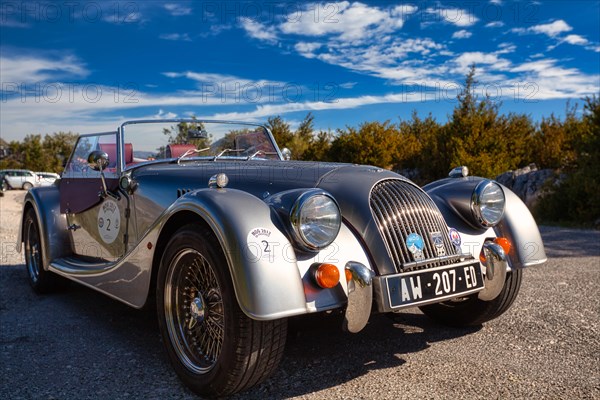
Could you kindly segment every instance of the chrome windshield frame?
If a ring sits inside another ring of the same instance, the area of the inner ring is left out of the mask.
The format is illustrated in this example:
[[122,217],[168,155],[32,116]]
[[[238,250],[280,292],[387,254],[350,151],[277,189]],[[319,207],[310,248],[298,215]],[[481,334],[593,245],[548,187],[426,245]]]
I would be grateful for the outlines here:
[[[122,123],[118,129],[117,141],[118,167],[118,173],[134,167],[125,167],[124,153],[121,150],[122,145],[125,141],[124,133],[126,125],[145,124],[176,123],[196,123],[219,124],[242,125],[264,128],[268,137],[277,153],[279,160],[284,160],[283,156],[279,147],[276,142],[272,133],[266,125],[262,124],[240,121],[213,120],[207,119],[179,118],[175,118],[173,119],[151,119],[129,120]],[[235,157],[235,159],[245,159],[248,157]],[[222,157],[218,159],[226,159],[226,157]],[[159,162],[164,162],[164,160],[160,160]],[[212,155],[209,159],[213,159]]]

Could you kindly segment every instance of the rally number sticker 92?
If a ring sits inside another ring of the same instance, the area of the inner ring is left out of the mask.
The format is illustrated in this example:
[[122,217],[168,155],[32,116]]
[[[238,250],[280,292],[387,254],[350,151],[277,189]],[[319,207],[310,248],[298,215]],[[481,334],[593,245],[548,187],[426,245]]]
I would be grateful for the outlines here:
[[105,243],[109,244],[114,242],[118,235],[120,227],[120,211],[116,202],[110,199],[106,199],[100,208],[98,215],[98,231],[101,238]]

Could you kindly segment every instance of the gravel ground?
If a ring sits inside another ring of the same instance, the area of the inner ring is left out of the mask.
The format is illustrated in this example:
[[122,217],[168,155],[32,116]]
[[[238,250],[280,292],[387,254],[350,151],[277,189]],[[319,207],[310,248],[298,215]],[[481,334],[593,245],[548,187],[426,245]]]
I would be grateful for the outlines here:
[[[542,233],[550,261],[543,266],[526,269],[520,294],[513,307],[504,315],[478,329],[450,329],[434,324],[416,310],[405,311],[393,320],[384,316],[374,316],[364,331],[355,335],[343,333],[332,323],[307,324],[289,333],[286,353],[278,371],[267,382],[233,398],[240,399],[292,398],[301,399],[432,399],[481,398],[489,399],[524,398],[547,399],[600,399],[600,232],[542,227]],[[23,191],[9,191],[0,200],[0,294],[0,399],[52,399],[197,398],[180,384],[164,355],[155,316],[151,311],[137,311],[79,285],[72,285],[64,292],[47,296],[36,296],[28,287],[22,256],[16,253],[14,243],[17,235]]]

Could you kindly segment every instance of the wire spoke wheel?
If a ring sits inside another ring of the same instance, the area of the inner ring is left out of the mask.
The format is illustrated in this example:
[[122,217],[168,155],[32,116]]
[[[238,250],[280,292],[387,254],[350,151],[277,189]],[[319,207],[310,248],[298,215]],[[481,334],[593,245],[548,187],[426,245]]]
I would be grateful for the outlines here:
[[25,254],[26,264],[29,276],[33,284],[38,282],[40,274],[40,268],[42,268],[41,251],[41,246],[39,233],[36,222],[31,218],[27,218],[25,230],[26,234],[25,247]]
[[157,277],[156,297],[159,327],[169,359],[175,370],[184,383],[197,394],[212,396],[226,396],[243,390],[265,380],[276,368],[283,354],[288,322],[284,319],[268,321],[256,321],[245,315],[238,304],[227,260],[218,240],[210,230],[199,224],[192,223],[179,228],[170,238],[162,255]]
[[34,209],[28,209],[25,213],[23,225],[23,237],[25,258],[25,262],[29,283],[33,290],[38,294],[47,293],[63,289],[67,286],[68,281],[51,272],[44,269],[44,255],[42,239],[42,232]]
[[166,318],[168,332],[175,351],[182,362],[192,373],[203,374],[211,370],[216,364],[221,352],[224,340],[225,324],[223,301],[219,284],[213,268],[205,257],[194,249],[183,249],[172,261],[167,272],[164,296],[164,310]]

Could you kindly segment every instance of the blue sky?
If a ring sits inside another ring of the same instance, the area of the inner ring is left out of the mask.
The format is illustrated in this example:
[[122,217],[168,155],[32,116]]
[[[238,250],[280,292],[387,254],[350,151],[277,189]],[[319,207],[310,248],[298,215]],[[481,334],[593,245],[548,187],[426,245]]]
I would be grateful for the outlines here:
[[477,94],[487,93],[502,104],[501,112],[527,113],[535,120],[553,113],[563,116],[567,100],[580,102],[581,97],[600,93],[600,1],[531,1],[511,2],[506,0],[345,2],[229,2],[89,1],[27,2],[2,0],[0,8],[0,82],[0,136],[6,140],[21,140],[26,134],[65,131],[84,133],[115,128],[126,119],[199,116],[204,118],[261,121],[279,114],[294,125],[312,111],[317,129],[334,129],[371,120],[408,120],[415,109],[422,117],[431,112],[437,120],[444,123],[456,104],[455,97],[471,64],[477,65]]

